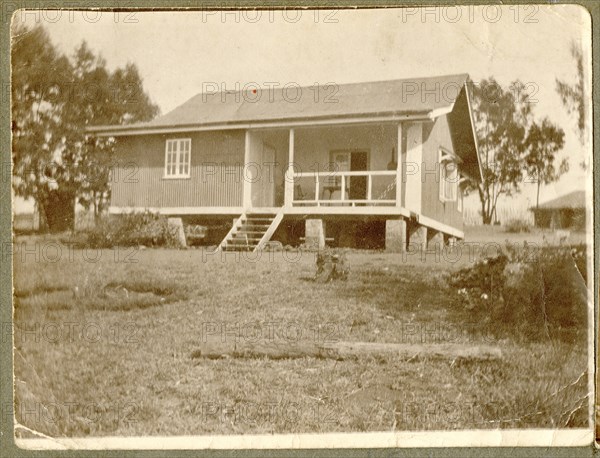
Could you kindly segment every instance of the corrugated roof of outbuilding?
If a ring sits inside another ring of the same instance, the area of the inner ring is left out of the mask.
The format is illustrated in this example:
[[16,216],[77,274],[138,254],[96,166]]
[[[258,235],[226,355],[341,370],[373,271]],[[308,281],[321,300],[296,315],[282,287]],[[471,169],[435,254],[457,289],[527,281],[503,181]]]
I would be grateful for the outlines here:
[[[585,202],[585,191],[581,190],[577,191],[574,191],[539,205],[538,209],[544,210],[563,209],[581,209],[586,207]],[[536,210],[536,208],[532,208],[532,210]]]

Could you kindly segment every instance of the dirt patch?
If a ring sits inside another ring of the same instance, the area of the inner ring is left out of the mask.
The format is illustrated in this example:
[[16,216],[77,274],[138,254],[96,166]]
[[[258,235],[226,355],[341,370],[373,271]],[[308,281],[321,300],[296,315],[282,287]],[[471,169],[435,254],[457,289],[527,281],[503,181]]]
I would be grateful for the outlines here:
[[111,282],[100,288],[93,288],[75,285],[71,288],[65,287],[46,288],[40,287],[26,291],[15,292],[15,314],[20,313],[31,316],[29,311],[33,309],[43,309],[48,311],[80,309],[115,311],[126,311],[136,309],[142,309],[175,302],[186,299],[187,295],[186,291],[176,285],[162,282],[154,282],[127,281],[119,283]]

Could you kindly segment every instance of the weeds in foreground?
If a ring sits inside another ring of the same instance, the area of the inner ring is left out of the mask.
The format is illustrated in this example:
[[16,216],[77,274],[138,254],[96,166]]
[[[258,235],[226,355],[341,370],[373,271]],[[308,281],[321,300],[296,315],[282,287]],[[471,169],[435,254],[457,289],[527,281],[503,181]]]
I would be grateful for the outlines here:
[[550,334],[574,337],[570,331],[584,328],[587,321],[586,255],[585,246],[565,247],[531,247],[526,244],[520,249],[507,243],[503,252],[497,256],[482,259],[470,267],[448,275],[448,283],[454,288],[468,309],[489,314],[491,320],[515,327],[532,339],[549,338]]

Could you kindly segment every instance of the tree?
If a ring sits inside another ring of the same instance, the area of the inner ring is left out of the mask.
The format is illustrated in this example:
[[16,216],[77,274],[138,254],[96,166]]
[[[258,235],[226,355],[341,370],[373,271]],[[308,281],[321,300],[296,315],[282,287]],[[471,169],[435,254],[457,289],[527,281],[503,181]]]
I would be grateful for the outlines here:
[[64,138],[59,134],[62,113],[68,101],[68,83],[70,79],[71,69],[67,58],[56,50],[44,29],[40,25],[31,29],[16,23],[12,29],[13,34],[11,52],[12,76],[11,90],[12,100],[12,132],[13,188],[18,196],[35,199],[43,225],[56,221],[57,213],[51,204],[65,200],[64,189],[59,190],[59,175],[58,164],[61,151],[64,147]]
[[537,183],[536,204],[537,209],[539,205],[539,195],[541,184],[548,184],[558,180],[559,176],[568,171],[569,167],[567,159],[563,159],[557,169],[555,166],[556,153],[561,150],[564,144],[564,131],[558,127],[552,124],[548,118],[544,118],[541,123],[533,122],[529,129],[526,140],[527,148],[524,158],[525,165],[529,176],[534,177]]
[[576,115],[577,123],[577,129],[580,142],[584,144],[585,122],[585,108],[584,85],[584,69],[582,48],[572,41],[570,53],[575,61],[576,69],[576,79],[572,84],[556,79],[556,89],[561,98],[562,102],[569,114]]
[[501,195],[509,195],[518,191],[523,175],[523,157],[526,147],[526,133],[532,117],[531,107],[524,85],[518,81],[513,82],[508,90],[504,90],[492,77],[476,85],[472,85],[474,119],[483,178],[482,182],[476,185],[481,205],[481,213],[484,224],[490,224],[495,215],[498,200]]
[[96,124],[118,124],[151,120],[159,111],[144,91],[142,81],[134,64],[108,72],[104,59],[94,55],[85,42],[77,48],[71,61],[55,49],[46,32],[41,26],[30,29],[22,25],[15,25],[13,31],[12,61],[13,131],[13,152],[14,174],[13,187],[17,195],[26,198],[33,198],[52,229],[62,230],[66,224],[72,227],[74,220],[74,206],[76,198],[86,208],[93,207],[95,216],[100,214],[110,195],[109,179],[114,160],[114,139],[99,139],[86,134],[86,127]]
[[111,104],[109,85],[110,76],[103,59],[94,55],[85,42],[82,42],[73,55],[73,89],[71,101],[64,113],[63,122],[63,128],[67,146],[64,159],[68,162],[70,175],[78,190],[78,202],[88,209],[93,206],[95,218],[101,213],[105,195],[108,194],[108,181],[107,177],[111,166],[111,152],[110,147],[105,140],[89,138],[85,132],[87,126],[94,123],[99,118],[98,123],[103,125],[107,107]]
[[97,138],[86,134],[85,129],[91,125],[123,124],[150,120],[158,114],[158,107],[151,102],[149,96],[143,91],[143,84],[135,65],[129,64],[123,69],[117,68],[112,74],[107,71],[105,61],[99,56],[95,56],[84,41],[76,50],[73,59],[73,64],[75,95],[65,111],[65,122],[67,151],[73,177],[77,184],[79,201],[87,209],[92,208],[96,219],[102,213],[110,198],[110,185],[111,170],[114,166],[114,139]]

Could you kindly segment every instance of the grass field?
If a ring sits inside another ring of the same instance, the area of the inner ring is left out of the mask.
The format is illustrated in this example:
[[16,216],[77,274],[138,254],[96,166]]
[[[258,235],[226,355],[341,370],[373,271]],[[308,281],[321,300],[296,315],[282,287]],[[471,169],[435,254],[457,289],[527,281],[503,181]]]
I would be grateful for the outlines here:
[[[18,238],[15,250],[15,416],[22,425],[48,435],[155,435],[417,430],[430,429],[557,427],[587,427],[587,359],[585,343],[562,340],[530,341],[502,323],[491,321],[486,310],[467,310],[446,283],[447,274],[467,263],[422,262],[380,252],[349,251],[350,274],[347,281],[321,284],[313,282],[315,254],[264,254],[258,259],[212,256],[200,250],[132,249],[86,251],[38,238]],[[264,339],[283,346],[305,340],[385,342],[453,342],[495,345],[503,351],[501,360],[478,362],[423,358],[399,361],[391,357],[365,357],[344,361],[308,357],[276,360],[261,358],[191,359],[204,336],[217,333],[224,339]]]

